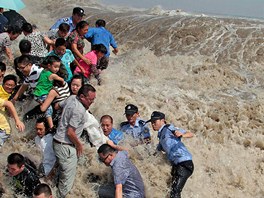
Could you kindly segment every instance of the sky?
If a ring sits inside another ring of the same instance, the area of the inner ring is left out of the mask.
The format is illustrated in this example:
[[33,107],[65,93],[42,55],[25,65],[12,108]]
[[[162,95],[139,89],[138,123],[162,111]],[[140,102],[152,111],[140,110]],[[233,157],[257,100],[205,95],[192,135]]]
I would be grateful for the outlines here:
[[221,15],[236,16],[241,17],[260,18],[264,19],[264,0],[101,0],[104,4],[109,5],[117,5],[129,7],[144,8],[150,8],[159,5],[161,5],[163,9],[174,10],[180,9],[186,12],[202,13],[204,14]]

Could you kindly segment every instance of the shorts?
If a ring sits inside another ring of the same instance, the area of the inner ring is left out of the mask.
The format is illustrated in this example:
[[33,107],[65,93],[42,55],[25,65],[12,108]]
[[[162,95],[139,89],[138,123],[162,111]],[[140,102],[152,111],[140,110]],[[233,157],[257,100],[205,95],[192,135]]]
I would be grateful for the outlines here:
[[6,134],[6,131],[1,129],[0,130],[0,147],[3,146],[4,142],[10,137],[10,134]]
[[[34,96],[34,98],[38,103],[42,104],[44,102],[48,95],[43,95],[41,96]],[[53,109],[51,105],[50,105],[45,112],[45,116],[46,118],[51,117],[52,117],[53,111]]]

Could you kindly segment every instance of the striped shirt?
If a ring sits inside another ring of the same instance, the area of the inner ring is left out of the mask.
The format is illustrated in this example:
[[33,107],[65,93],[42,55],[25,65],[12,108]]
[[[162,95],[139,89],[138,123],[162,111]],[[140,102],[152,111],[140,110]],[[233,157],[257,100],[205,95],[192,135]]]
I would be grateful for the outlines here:
[[35,88],[37,84],[37,82],[39,78],[41,71],[42,73],[43,68],[40,67],[34,64],[33,64],[31,68],[31,70],[29,76],[26,77],[24,81],[24,84],[26,84],[30,86],[31,88]]
[[64,86],[60,87],[55,86],[53,89],[57,92],[59,96],[54,99],[53,102],[54,103],[60,102],[66,99],[70,96],[70,91],[67,83],[65,81]]

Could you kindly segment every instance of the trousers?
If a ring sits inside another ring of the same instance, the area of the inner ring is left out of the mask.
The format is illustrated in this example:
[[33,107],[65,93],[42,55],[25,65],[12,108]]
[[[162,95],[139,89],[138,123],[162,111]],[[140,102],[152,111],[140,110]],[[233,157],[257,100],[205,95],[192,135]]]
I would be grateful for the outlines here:
[[172,167],[171,176],[172,174],[172,182],[170,198],[181,198],[181,192],[188,178],[192,175],[194,168],[194,166],[192,160],[188,160],[190,161],[185,161],[173,166]]

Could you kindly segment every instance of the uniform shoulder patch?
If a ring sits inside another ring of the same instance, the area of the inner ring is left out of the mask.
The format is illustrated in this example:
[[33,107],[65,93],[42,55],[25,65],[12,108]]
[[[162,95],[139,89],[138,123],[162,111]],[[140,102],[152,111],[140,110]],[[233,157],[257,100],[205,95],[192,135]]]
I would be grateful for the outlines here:
[[125,122],[120,123],[120,127],[124,127],[122,126],[129,124],[128,121],[123,121]]

